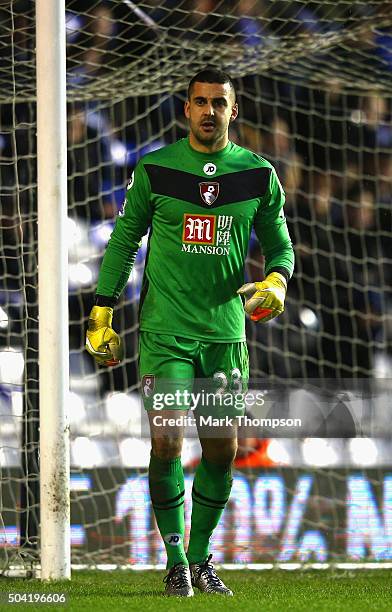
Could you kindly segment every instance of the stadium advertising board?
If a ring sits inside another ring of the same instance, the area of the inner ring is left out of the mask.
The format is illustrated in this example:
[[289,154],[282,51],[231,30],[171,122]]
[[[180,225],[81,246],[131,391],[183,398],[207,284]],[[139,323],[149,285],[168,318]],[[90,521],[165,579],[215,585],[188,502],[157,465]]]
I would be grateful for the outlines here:
[[[392,558],[392,472],[377,470],[356,471],[339,469],[332,472],[303,470],[282,469],[278,470],[235,472],[232,494],[223,519],[214,534],[212,548],[215,562],[241,564],[302,561],[309,562],[387,560]],[[140,566],[165,564],[165,555],[162,543],[155,526],[149,496],[147,474],[115,468],[73,473],[71,481],[71,509],[73,562],[132,564]],[[14,510],[4,514],[5,526],[0,529],[1,547],[12,547],[18,545],[19,537]],[[193,475],[189,474],[185,476],[186,490],[186,521],[188,534],[191,514],[191,491]],[[8,508],[16,507],[10,500],[3,500]]]

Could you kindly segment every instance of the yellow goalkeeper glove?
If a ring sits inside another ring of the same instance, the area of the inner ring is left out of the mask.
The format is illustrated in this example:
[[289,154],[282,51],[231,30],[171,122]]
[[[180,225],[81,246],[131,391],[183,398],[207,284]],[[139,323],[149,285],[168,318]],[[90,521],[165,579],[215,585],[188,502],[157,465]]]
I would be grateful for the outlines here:
[[113,315],[113,308],[100,306],[94,306],[91,311],[88,322],[88,329],[86,335],[86,350],[93,356],[97,363],[109,366],[116,365],[123,359],[123,349],[121,340],[115,331],[111,327]]
[[280,315],[284,310],[284,304],[287,288],[287,284],[284,276],[277,272],[272,272],[262,282],[248,283],[244,284],[236,293],[245,296],[244,310],[250,315],[251,320],[255,321],[266,322]]

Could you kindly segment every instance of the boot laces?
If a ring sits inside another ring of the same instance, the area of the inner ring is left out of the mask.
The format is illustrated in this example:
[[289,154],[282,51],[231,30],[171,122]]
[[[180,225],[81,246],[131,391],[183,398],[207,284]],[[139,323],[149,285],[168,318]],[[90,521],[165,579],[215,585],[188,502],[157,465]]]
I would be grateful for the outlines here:
[[207,579],[211,583],[215,586],[221,586],[222,582],[217,575],[211,562],[212,554],[210,554],[204,562],[200,564],[197,569],[198,579],[202,577]]
[[175,587],[179,589],[185,587],[189,585],[189,581],[187,571],[188,568],[181,563],[178,563],[170,569],[168,574],[164,577],[163,582],[169,583]]

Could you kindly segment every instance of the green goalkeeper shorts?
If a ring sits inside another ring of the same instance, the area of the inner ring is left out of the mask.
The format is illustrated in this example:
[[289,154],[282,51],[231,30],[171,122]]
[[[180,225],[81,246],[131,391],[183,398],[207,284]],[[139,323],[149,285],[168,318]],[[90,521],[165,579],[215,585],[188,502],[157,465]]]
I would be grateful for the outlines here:
[[161,409],[186,410],[195,409],[205,413],[217,412],[216,402],[220,404],[220,414],[231,415],[244,414],[242,398],[246,390],[249,377],[249,358],[246,342],[228,343],[209,343],[170,335],[147,332],[140,332],[139,347],[139,370],[144,407],[148,410]]

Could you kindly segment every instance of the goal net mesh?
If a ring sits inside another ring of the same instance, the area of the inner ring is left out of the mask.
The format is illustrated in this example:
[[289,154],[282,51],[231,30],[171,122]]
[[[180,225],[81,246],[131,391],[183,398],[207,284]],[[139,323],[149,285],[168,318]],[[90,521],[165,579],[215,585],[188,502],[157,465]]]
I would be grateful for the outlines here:
[[[389,1],[151,0],[134,3],[128,0],[66,0],[67,76],[69,287],[72,559],[75,565],[107,564],[148,566],[164,564],[164,551],[154,523],[148,493],[149,441],[141,436],[145,415],[140,406],[137,367],[137,308],[146,247],[144,238],[132,275],[115,311],[114,325],[127,345],[125,363],[111,369],[98,369],[83,348],[87,319],[93,301],[100,261],[134,166],[142,155],[187,135],[187,126],[182,111],[189,77],[208,64],[225,68],[235,81],[240,112],[230,134],[232,140],[264,156],[275,165],[286,192],[286,216],[296,252],[296,270],[289,288],[285,315],[265,326],[247,325],[252,375],[269,400],[271,414],[312,416],[312,424],[305,437],[267,427],[265,437],[242,437],[236,461],[232,499],[214,536],[213,555],[217,562],[254,564],[282,562],[384,560],[392,557],[392,454],[390,430],[391,300],[392,129],[391,125],[392,13]],[[38,389],[37,214],[35,28],[34,4],[26,0],[0,0],[0,460],[1,468],[0,559],[3,573],[39,561]],[[187,439],[183,454],[187,491],[186,514],[189,528],[191,475],[201,456],[197,440]],[[249,280],[262,280],[263,262],[257,240],[251,238],[246,274]],[[39,219],[39,231],[45,231],[45,219]]]

